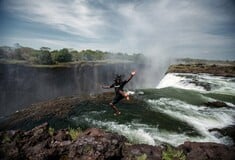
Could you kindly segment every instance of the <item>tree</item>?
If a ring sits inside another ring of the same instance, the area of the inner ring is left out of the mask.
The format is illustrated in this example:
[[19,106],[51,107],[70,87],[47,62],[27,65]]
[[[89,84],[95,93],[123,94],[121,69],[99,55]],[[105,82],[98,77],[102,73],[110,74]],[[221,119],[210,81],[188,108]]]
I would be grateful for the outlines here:
[[72,55],[69,53],[68,49],[64,48],[64,49],[59,50],[61,51],[54,52],[55,56],[54,54],[54,60],[57,62],[68,62],[72,61]]
[[41,51],[38,56],[38,63],[41,64],[53,64],[53,59],[52,61],[51,53],[48,51]]

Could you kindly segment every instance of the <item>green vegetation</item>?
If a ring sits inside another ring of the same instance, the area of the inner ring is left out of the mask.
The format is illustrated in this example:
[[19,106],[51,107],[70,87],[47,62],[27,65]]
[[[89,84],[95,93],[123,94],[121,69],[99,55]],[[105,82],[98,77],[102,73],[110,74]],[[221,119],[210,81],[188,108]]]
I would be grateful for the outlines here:
[[48,51],[43,51],[39,53],[38,56],[38,63],[41,64],[46,64],[44,65],[49,64],[53,64],[53,59],[52,61],[51,53]]
[[41,47],[39,50],[27,47],[25,47],[21,46],[17,43],[15,47],[1,46],[0,49],[0,60],[5,60],[5,62],[9,62],[12,61],[16,62],[18,61],[23,62],[28,64],[49,65],[55,65],[61,63],[75,62],[88,61],[97,61],[112,60],[131,61],[139,63],[141,63],[146,60],[146,56],[145,58],[144,55],[139,53],[130,55],[131,54],[123,53],[117,53],[105,52],[97,50],[90,50],[90,49],[78,51],[73,49],[64,48],[59,50],[52,50],[51,52],[51,49],[47,47]]
[[51,136],[53,136],[55,130],[53,129],[55,128],[49,127],[48,131]]
[[136,160],[147,160],[147,156],[148,155],[144,154],[140,156],[138,156],[137,155]]
[[71,62],[72,60],[72,56],[69,52],[68,49],[64,48],[64,49],[58,51],[54,51],[52,52],[53,56],[53,57],[54,62],[58,62],[56,63],[63,62]]
[[6,143],[11,142],[11,141],[10,137],[6,134],[4,134],[2,139],[1,142],[2,143]]
[[79,135],[81,132],[81,130],[80,129],[76,129],[72,128],[69,127],[68,129],[70,130],[68,131],[70,136],[71,136],[72,140],[76,140]]
[[175,149],[172,147],[168,145],[165,151],[163,151],[162,156],[162,160],[176,160],[174,159],[181,160],[186,160],[186,156],[184,155],[183,151]]

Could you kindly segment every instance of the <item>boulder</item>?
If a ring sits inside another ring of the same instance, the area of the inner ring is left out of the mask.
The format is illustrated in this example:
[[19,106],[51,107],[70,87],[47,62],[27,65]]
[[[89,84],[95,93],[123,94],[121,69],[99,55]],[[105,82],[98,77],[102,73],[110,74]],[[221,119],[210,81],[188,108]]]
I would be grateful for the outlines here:
[[228,136],[231,137],[235,145],[235,125],[232,125],[224,128],[218,129],[220,128],[217,128],[209,129],[210,132],[216,131],[220,133],[224,136]]
[[185,159],[190,160],[206,160],[204,159],[211,160],[234,160],[235,156],[235,147],[230,147],[222,144],[212,143],[207,142],[209,143],[203,142],[205,143],[195,142],[185,142],[185,143],[179,146],[178,148],[183,150],[187,158]]
[[78,159],[121,159],[122,155],[121,156],[123,146],[127,140],[125,137],[114,133],[105,132],[99,129],[93,128],[88,130],[87,130],[81,135],[79,137],[70,147],[69,151],[68,158],[73,159],[74,157],[78,157]]
[[226,103],[219,101],[214,101],[212,102],[208,102],[204,103],[205,106],[218,108],[225,107],[229,107]]
[[141,159],[156,160],[161,160],[162,150],[162,148],[161,147],[153,146],[145,144],[139,144],[131,145],[126,144],[122,150],[123,160],[132,160]]
[[[89,160],[135,160],[137,159],[160,160],[166,148],[158,146],[153,146],[145,144],[130,144],[125,137],[115,133],[107,132],[97,128],[92,128],[87,130],[80,134],[76,139],[72,140],[68,134],[68,130],[62,129],[57,131],[53,134],[49,134],[47,122],[28,131],[10,131],[0,132],[1,143],[0,144],[0,159],[16,159],[42,160],[46,159]],[[227,146],[222,144],[210,143],[186,142],[175,149],[179,150],[183,150],[187,160],[203,160],[205,159],[210,160],[214,159],[219,160],[232,160],[235,156],[235,146]]]
[[68,130],[62,129],[56,132],[54,137],[53,137],[55,141],[60,141],[58,142],[67,141],[71,141],[72,139],[70,135],[68,134]]

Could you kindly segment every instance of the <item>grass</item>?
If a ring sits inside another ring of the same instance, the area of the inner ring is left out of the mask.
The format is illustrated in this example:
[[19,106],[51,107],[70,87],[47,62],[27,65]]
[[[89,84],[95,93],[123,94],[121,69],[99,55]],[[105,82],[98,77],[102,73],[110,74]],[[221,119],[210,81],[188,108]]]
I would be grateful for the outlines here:
[[71,135],[72,140],[76,140],[79,135],[81,131],[78,127],[78,129],[70,128],[69,126],[68,130],[70,137]]
[[10,137],[6,134],[4,134],[3,139],[2,138],[1,143],[6,143],[11,142],[11,141]]
[[[72,140],[76,140],[79,135],[81,132],[80,128],[75,129],[70,127],[68,129],[68,134],[71,136]],[[49,127],[48,131],[51,136],[53,136],[55,131],[55,129],[51,127]]]
[[140,156],[138,156],[137,155],[136,160],[147,160],[147,156],[148,155],[144,154]]
[[49,127],[48,131],[51,136],[53,136],[54,132],[54,128],[50,127]]
[[162,156],[162,160],[177,160],[175,159],[180,160],[186,160],[186,156],[184,154],[182,150],[179,150],[175,149],[172,147],[168,145],[165,151],[163,151]]

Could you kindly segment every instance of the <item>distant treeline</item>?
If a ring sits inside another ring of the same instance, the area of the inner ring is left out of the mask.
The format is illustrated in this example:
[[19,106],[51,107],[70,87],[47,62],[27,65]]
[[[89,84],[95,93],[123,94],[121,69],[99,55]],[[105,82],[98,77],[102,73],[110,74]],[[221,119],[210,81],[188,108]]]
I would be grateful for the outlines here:
[[105,52],[97,50],[88,50],[90,49],[79,51],[72,49],[65,48],[58,50],[51,50],[50,48],[46,47],[41,47],[40,50],[35,49],[18,45],[15,47],[1,46],[0,49],[0,59],[15,60],[20,60],[25,61],[32,64],[42,64],[49,65],[67,62],[86,61],[90,61],[111,60],[127,60],[142,63],[145,59],[144,55],[139,53],[137,54],[132,54],[132,55],[125,53],[117,53]]

